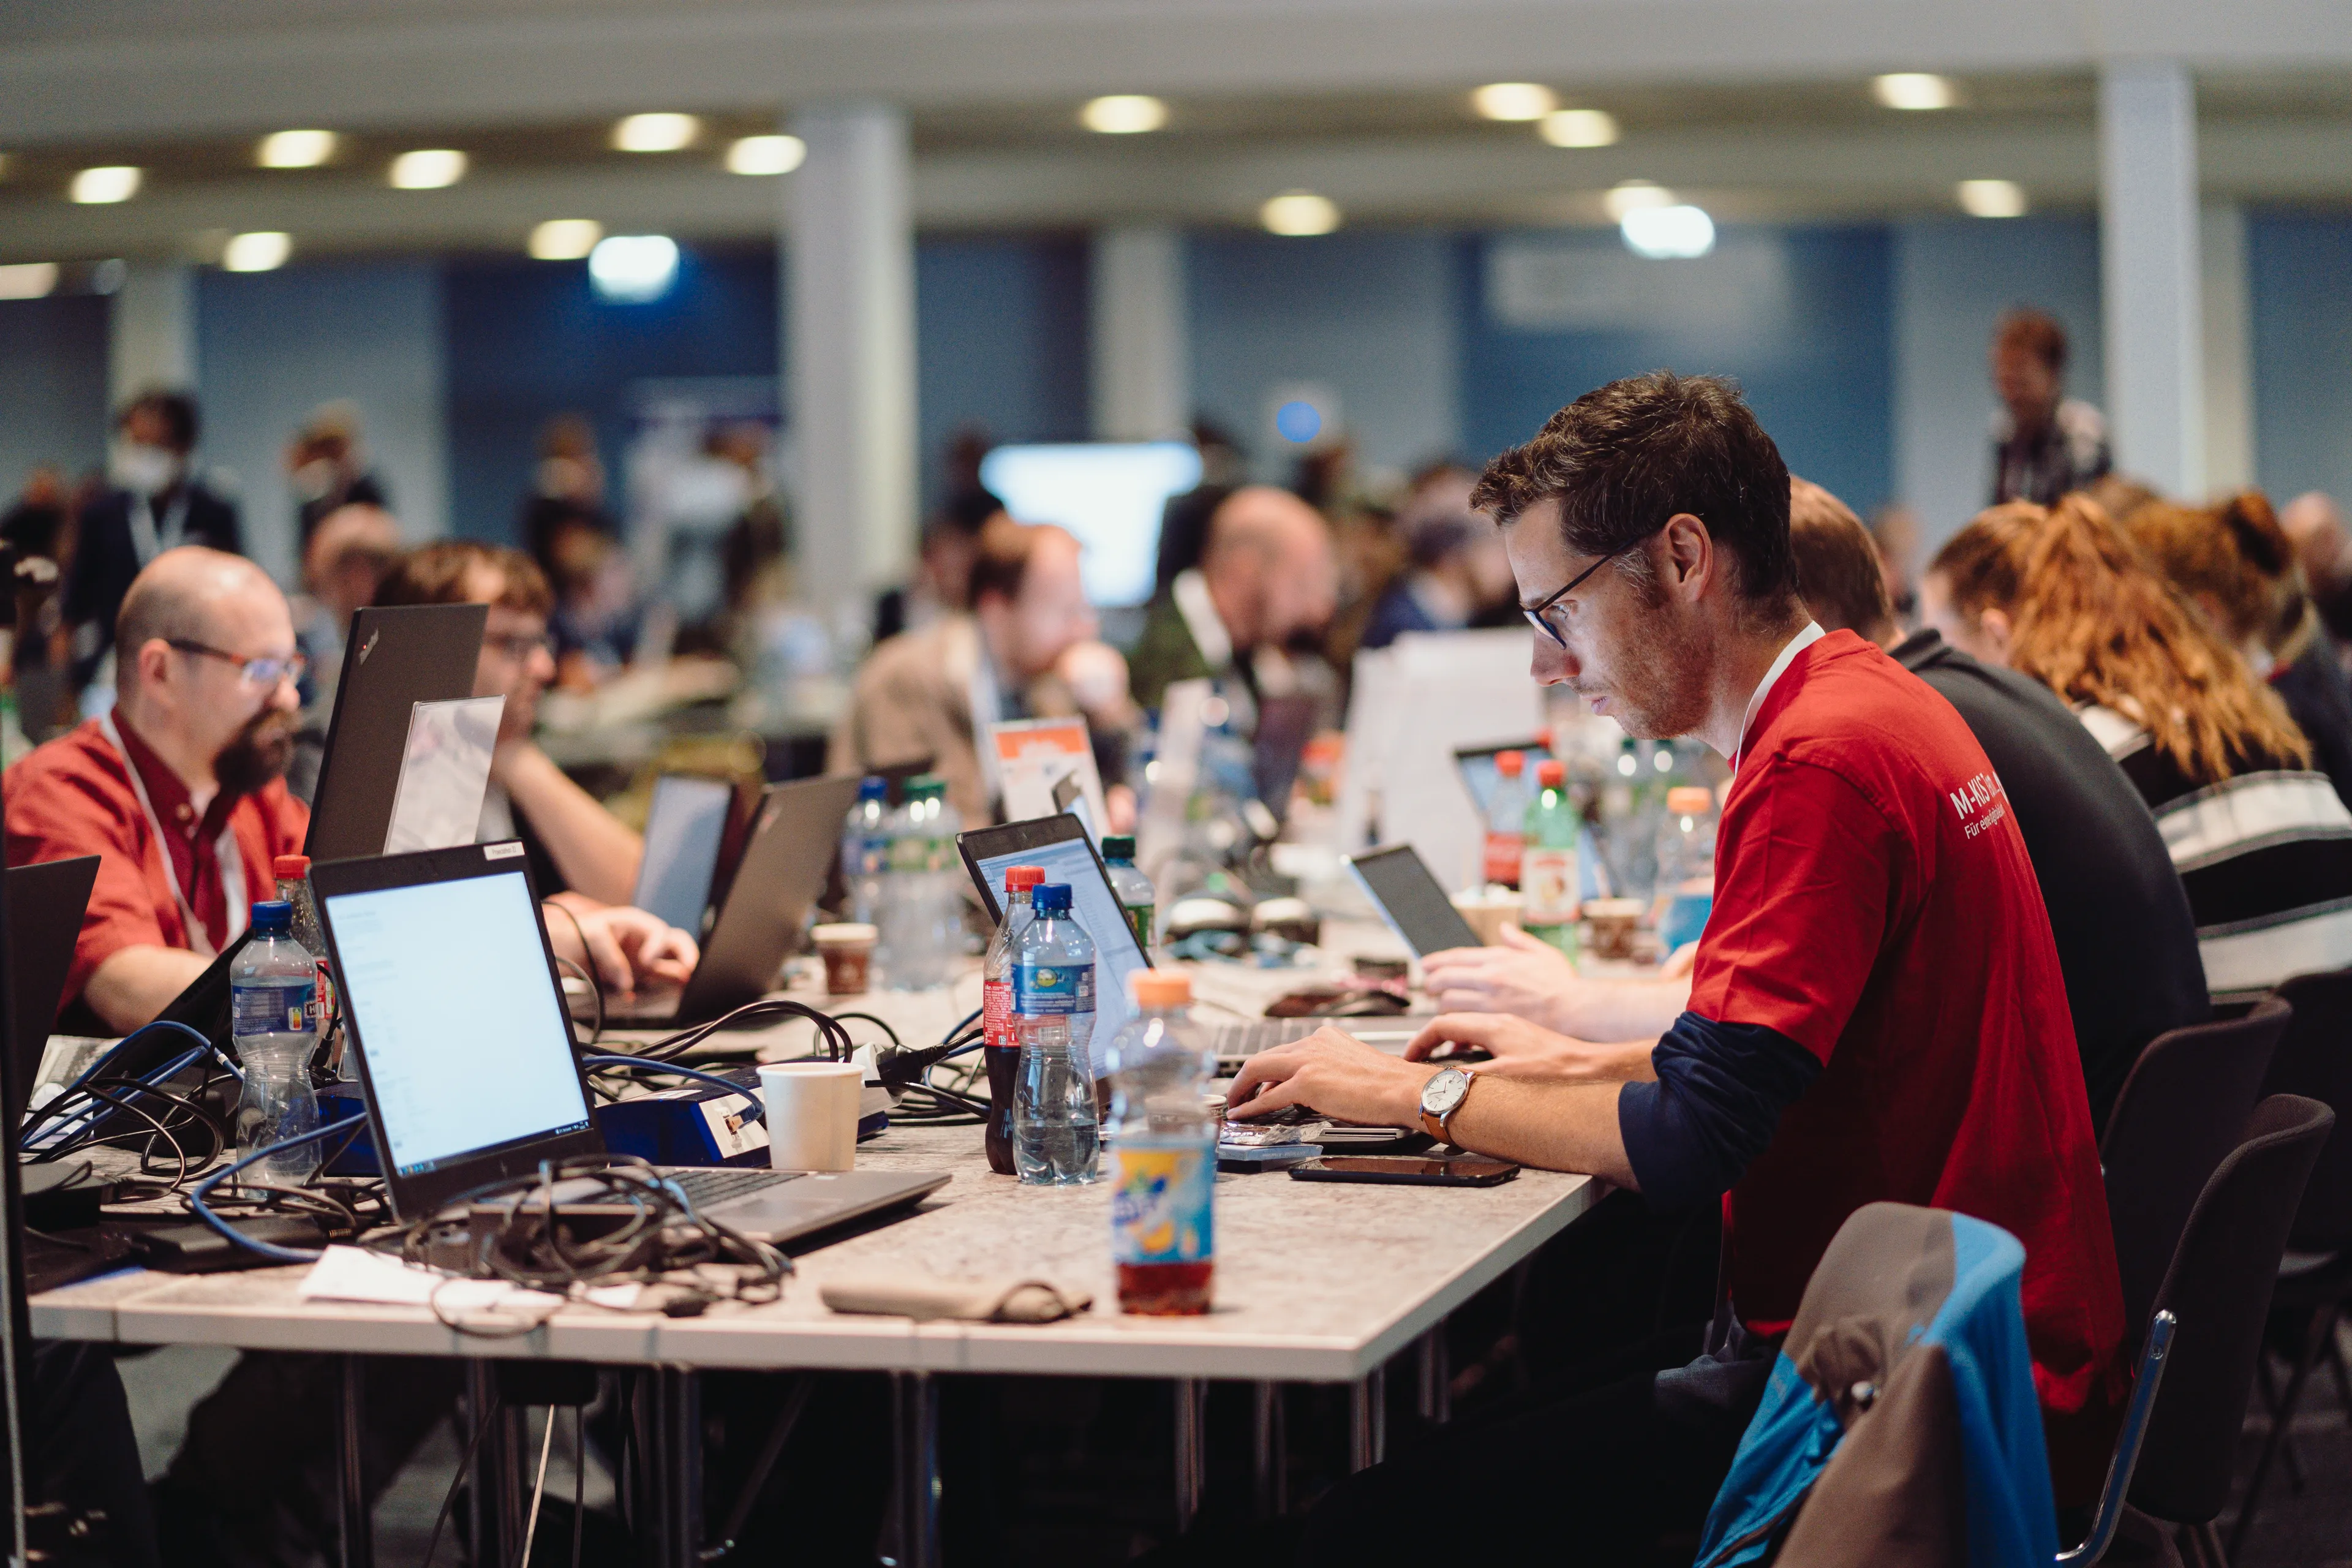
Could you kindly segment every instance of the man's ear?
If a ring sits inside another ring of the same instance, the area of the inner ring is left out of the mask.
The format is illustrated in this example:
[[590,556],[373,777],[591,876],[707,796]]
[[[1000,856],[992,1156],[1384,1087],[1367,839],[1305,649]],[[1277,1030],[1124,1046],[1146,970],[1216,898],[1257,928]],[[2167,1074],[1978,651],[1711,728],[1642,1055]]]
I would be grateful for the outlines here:
[[159,637],[147,639],[135,652],[135,664],[142,687],[150,690],[158,689],[169,679],[173,651],[167,641]]
[[1986,607],[1979,617],[1979,629],[1990,649],[1995,652],[2001,663],[2007,664],[2012,642],[2013,627],[2011,618],[2005,611],[1996,607]]
[[1712,540],[1704,521],[1694,514],[1684,512],[1671,516],[1663,531],[1666,560],[1670,574],[1660,585],[1671,591],[1698,576],[1712,576],[1716,553]]

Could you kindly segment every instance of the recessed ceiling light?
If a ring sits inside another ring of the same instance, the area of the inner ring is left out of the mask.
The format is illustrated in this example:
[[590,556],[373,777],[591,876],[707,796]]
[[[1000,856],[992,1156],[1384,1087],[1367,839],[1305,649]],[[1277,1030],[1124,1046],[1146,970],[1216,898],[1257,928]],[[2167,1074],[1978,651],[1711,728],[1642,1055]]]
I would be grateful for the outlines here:
[[1168,121],[1168,106],[1158,97],[1138,94],[1118,94],[1095,98],[1081,107],[1079,121],[1087,130],[1107,134],[1129,134],[1153,132],[1161,129]]
[[1328,234],[1340,226],[1343,218],[1339,207],[1328,198],[1311,191],[1295,190],[1276,195],[1262,205],[1259,215],[1262,225],[1269,233],[1287,237],[1308,237]]
[[0,265],[0,300],[22,300],[43,298],[54,290],[60,269],[54,261]]
[[143,170],[135,166],[110,165],[86,168],[75,174],[68,187],[68,199],[81,205],[104,205],[128,201],[139,192],[143,179]]
[[1636,207],[1626,212],[1620,220],[1621,235],[1628,248],[1647,258],[1692,258],[1707,254],[1714,247],[1717,233],[1710,216],[1696,205],[1681,204]]
[[598,242],[589,255],[589,271],[593,288],[599,298],[611,302],[644,302],[657,299],[668,290],[678,270],[679,251],[674,240],[665,236],[611,236]]
[[450,149],[428,149],[405,152],[394,159],[389,169],[389,183],[396,188],[415,190],[445,188],[460,181],[467,174],[470,162],[466,152]]
[[799,137],[787,134],[767,134],[740,137],[729,147],[724,166],[731,173],[743,175],[780,175],[793,172],[802,164],[806,155],[806,143]]
[[1484,119],[1500,121],[1530,121],[1538,120],[1558,107],[1557,95],[1546,85],[1523,82],[1500,82],[1479,87],[1471,93],[1472,107]]
[[1956,85],[1948,78],[1932,73],[1902,72],[1879,75],[1873,81],[1873,93],[1883,106],[1902,110],[1937,110],[1954,107],[1958,98]]
[[531,230],[528,242],[528,254],[533,258],[550,260],[574,260],[589,256],[604,235],[602,225],[593,219],[570,218],[547,220],[539,224]]
[[336,132],[324,130],[308,129],[280,131],[263,137],[256,148],[256,162],[260,167],[282,169],[311,168],[327,163],[334,155],[340,140]]
[[1621,130],[1614,116],[1603,110],[1586,109],[1558,110],[1544,115],[1538,124],[1538,134],[1549,144],[1563,148],[1593,148],[1610,146],[1620,141]]
[[1607,193],[1603,199],[1606,210],[1612,219],[1622,221],[1627,213],[1639,209],[1660,207],[1675,205],[1675,199],[1672,192],[1645,179],[1630,179],[1619,183]]
[[1956,187],[1956,198],[1961,208],[1971,216],[1987,218],[2011,218],[2023,216],[2028,209],[2027,195],[2021,185],[2008,179],[1987,178],[1960,181]]
[[226,270],[236,272],[260,272],[275,269],[284,265],[291,254],[291,236],[276,230],[238,233],[229,238],[223,251],[222,265]]
[[652,112],[629,115],[615,122],[610,142],[615,150],[631,153],[652,153],[675,152],[691,145],[701,134],[701,121],[695,115],[671,112]]

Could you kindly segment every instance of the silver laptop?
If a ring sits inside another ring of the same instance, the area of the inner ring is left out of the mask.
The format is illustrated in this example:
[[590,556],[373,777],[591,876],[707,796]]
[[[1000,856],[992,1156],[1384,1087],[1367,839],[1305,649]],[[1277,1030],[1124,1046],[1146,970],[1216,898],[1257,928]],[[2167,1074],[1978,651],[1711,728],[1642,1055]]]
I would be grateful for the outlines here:
[[[311,876],[381,1167],[395,1214],[409,1221],[491,1183],[535,1170],[541,1162],[604,1155],[520,843],[509,841],[314,867]],[[919,1200],[949,1181],[947,1173],[857,1172],[818,1175],[731,1167],[665,1171],[699,1209],[751,1237],[781,1244]]]

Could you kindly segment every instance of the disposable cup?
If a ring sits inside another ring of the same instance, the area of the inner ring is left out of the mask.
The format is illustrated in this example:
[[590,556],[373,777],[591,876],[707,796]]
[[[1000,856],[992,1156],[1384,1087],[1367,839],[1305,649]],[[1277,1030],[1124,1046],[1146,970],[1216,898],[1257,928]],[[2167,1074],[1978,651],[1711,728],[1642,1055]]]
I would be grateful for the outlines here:
[[853,1169],[863,1079],[863,1069],[855,1062],[807,1061],[761,1065],[759,1077],[770,1140],[772,1167],[801,1172],[845,1172]]
[[848,922],[817,925],[811,933],[825,969],[827,994],[836,996],[861,994],[869,989],[871,957],[878,935],[876,926],[866,923]]

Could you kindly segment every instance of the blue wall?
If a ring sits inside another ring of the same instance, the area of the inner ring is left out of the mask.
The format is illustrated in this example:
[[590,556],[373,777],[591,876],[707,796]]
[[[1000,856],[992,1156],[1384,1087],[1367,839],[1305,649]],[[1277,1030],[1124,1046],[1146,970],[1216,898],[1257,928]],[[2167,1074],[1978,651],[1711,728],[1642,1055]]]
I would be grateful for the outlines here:
[[952,434],[971,426],[1000,442],[1083,440],[1088,434],[1088,253],[1082,237],[1008,237],[926,238],[918,244],[916,262],[919,381],[919,449],[926,506],[939,500],[940,455]]
[[69,481],[104,462],[108,426],[109,300],[96,295],[61,295],[37,300],[0,301],[0,510],[12,502],[37,467],[57,467]]
[[2248,218],[2248,268],[2252,315],[2256,466],[2261,485],[2278,503],[2315,488],[2352,502],[2352,215],[2257,211]]

